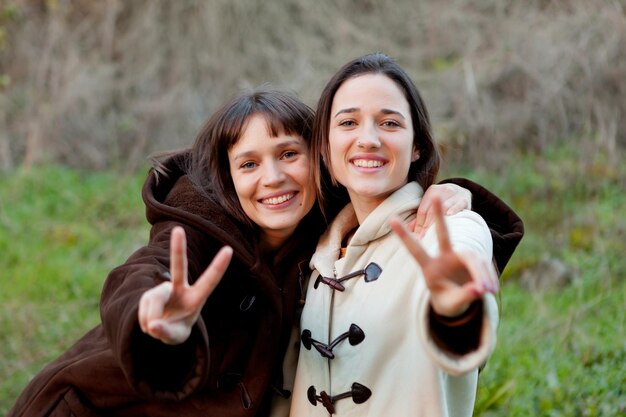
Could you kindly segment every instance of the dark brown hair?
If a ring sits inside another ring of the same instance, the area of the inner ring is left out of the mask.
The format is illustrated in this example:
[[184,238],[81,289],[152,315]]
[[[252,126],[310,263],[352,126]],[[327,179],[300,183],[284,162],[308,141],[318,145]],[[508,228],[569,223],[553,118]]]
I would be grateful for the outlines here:
[[230,173],[228,150],[239,141],[252,115],[262,115],[265,119],[273,137],[284,134],[301,136],[308,145],[310,145],[313,110],[292,94],[284,91],[264,88],[258,88],[251,92],[237,96],[214,113],[200,130],[191,149],[191,165],[189,169],[189,176],[195,185],[209,194],[237,220],[250,227],[254,225],[244,212],[238,199]]
[[409,166],[408,181],[416,181],[425,189],[433,183],[439,170],[440,156],[432,132],[427,109],[416,86],[406,72],[390,57],[381,53],[373,53],[354,59],[343,66],[328,82],[319,99],[314,120],[311,153],[314,176],[321,199],[324,195],[321,190],[332,185],[327,184],[328,176],[326,162],[330,161],[329,150],[329,129],[332,105],[334,97],[337,91],[344,82],[355,77],[368,74],[382,74],[394,81],[403,92],[408,102],[411,112],[414,134],[413,142],[420,153],[420,158]]

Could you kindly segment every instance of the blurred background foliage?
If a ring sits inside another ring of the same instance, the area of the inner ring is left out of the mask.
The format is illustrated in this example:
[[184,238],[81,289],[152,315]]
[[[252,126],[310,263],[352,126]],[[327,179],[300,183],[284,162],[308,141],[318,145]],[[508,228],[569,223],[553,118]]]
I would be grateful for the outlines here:
[[626,164],[622,163],[626,141],[626,0],[451,0],[447,1],[299,0],[259,1],[229,0],[0,0],[0,375],[0,414],[5,413],[30,378],[98,321],[98,297],[105,275],[148,239],[139,190],[145,175],[149,153],[189,146],[203,121],[223,102],[241,90],[267,83],[294,91],[312,108],[327,79],[347,60],[375,50],[389,53],[411,74],[426,100],[445,159],[441,177],[461,175],[476,180],[504,199],[525,220],[526,236],[504,273],[500,301],[502,318],[497,349],[480,377],[476,416],[613,416],[626,414],[626,220]]

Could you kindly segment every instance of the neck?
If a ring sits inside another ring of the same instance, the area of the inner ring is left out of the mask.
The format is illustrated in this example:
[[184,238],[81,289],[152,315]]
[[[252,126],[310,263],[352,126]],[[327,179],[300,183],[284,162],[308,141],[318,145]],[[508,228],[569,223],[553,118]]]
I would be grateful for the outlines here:
[[361,197],[359,198],[354,198],[353,199],[351,195],[351,201],[359,224],[362,224],[369,215],[369,214],[382,202],[374,199],[369,199]]
[[259,248],[263,255],[265,255],[277,251],[287,240],[291,235],[278,232],[262,232],[260,239],[260,243]]
[[349,197],[354,209],[359,224],[363,223],[372,211],[373,211],[393,193],[407,184],[405,181],[400,187],[388,192],[384,195],[369,196],[353,192],[348,190]]

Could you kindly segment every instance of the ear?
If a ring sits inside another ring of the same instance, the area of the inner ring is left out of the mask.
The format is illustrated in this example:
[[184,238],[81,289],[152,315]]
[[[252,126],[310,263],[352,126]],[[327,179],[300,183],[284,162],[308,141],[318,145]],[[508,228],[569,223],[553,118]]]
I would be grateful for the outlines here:
[[414,145],[413,149],[411,162],[413,162],[417,161],[420,157],[420,152]]

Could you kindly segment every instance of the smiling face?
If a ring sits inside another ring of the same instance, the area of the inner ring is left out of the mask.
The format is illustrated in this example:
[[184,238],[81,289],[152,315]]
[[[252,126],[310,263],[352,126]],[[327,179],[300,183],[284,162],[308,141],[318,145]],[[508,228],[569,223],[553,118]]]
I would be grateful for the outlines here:
[[314,184],[311,178],[309,151],[306,142],[299,136],[281,134],[272,138],[269,127],[263,116],[253,115],[248,121],[242,136],[228,151],[230,171],[237,196],[244,212],[261,230],[261,241],[269,248],[278,248],[295,230],[298,224],[312,208],[316,198]]
[[347,80],[339,87],[333,99],[330,116],[329,133],[330,167],[334,178],[347,189],[359,220],[361,223],[369,213],[393,192],[406,184],[410,165],[419,158],[419,152],[414,145],[414,133],[409,104],[402,91],[394,81],[382,74],[365,74]]

